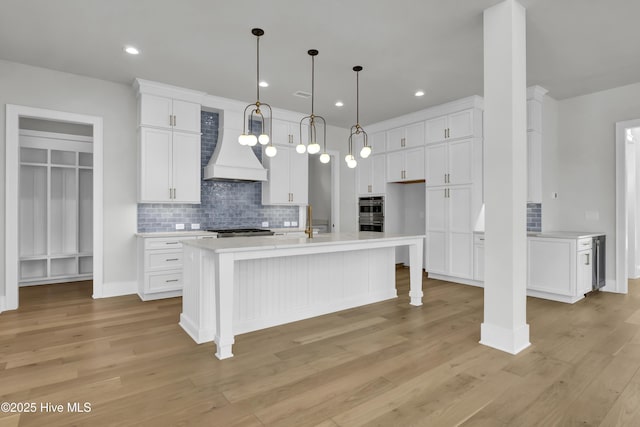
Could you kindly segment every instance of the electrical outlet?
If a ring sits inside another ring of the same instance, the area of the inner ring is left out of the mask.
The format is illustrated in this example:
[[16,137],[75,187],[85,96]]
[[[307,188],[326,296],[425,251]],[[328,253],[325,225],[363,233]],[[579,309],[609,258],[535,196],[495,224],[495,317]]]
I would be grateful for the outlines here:
[[284,227],[290,227],[291,225],[292,224],[288,221],[284,221]]
[[185,229],[185,225],[183,224],[175,224],[175,229],[178,230],[183,230]]
[[194,230],[198,230],[200,229],[200,225],[199,223],[193,224],[192,222],[191,227],[191,229]]
[[263,221],[261,224],[262,227],[269,227],[269,225],[268,221]]
[[291,224],[292,227],[297,227],[298,225],[299,224],[295,221],[292,221]]

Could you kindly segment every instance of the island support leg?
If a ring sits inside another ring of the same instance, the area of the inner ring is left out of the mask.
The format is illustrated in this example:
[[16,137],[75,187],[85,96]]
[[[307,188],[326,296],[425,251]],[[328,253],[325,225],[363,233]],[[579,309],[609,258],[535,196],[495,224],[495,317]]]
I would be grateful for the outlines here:
[[216,299],[216,330],[215,341],[217,349],[215,354],[218,359],[224,359],[233,357],[232,346],[235,342],[233,332],[233,297],[234,275],[234,261],[233,254],[229,254],[223,253],[216,256],[217,260],[215,285]]
[[422,299],[423,295],[422,288],[422,270],[423,248],[423,242],[421,238],[414,244],[409,245],[410,269],[410,290],[409,294],[410,298],[410,305],[418,306],[422,305]]

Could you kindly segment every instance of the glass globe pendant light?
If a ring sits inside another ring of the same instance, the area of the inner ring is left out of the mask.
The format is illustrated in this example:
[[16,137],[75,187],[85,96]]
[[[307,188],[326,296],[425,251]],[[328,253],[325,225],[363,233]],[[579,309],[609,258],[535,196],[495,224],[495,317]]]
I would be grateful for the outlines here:
[[[270,105],[265,103],[260,102],[260,83],[259,72],[260,58],[259,54],[260,50],[259,45],[260,37],[264,34],[264,30],[258,28],[254,28],[250,31],[256,38],[257,53],[256,58],[256,85],[257,101],[247,106],[244,111],[243,122],[243,131],[237,140],[241,145],[254,146],[258,143],[269,146],[265,150],[265,154],[270,157],[274,157],[277,151],[273,145],[270,134],[272,127],[272,111]],[[247,128],[247,124],[255,121],[260,122],[260,133],[258,137],[250,133]],[[265,117],[262,110],[268,108],[268,115],[269,125],[267,130],[265,127]]]
[[[326,122],[324,118],[314,114],[315,72],[315,57],[319,54],[318,50],[312,49],[307,52],[311,56],[312,62],[312,80],[311,103],[311,113],[309,116],[303,117],[300,123],[300,142],[296,147],[296,151],[301,154],[306,151],[310,154],[318,154],[321,150],[320,144],[317,141],[317,135],[316,122],[322,126],[322,132],[324,143],[324,148],[319,160],[323,163],[327,163],[330,161],[330,157],[326,152]],[[306,148],[303,142],[303,127],[306,123],[308,126],[309,142]]]
[[351,127],[351,132],[349,138],[349,152],[345,159],[349,168],[354,168],[357,166],[357,162],[353,153],[353,145],[355,137],[362,135],[364,145],[360,152],[360,157],[365,158],[369,157],[372,151],[371,147],[368,144],[368,136],[359,123],[359,72],[363,70],[363,66],[354,66],[352,70],[356,72],[356,124]]

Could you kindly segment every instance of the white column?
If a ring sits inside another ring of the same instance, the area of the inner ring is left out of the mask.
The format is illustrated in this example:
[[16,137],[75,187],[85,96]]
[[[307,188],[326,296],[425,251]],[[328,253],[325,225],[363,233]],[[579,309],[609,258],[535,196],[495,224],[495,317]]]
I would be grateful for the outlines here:
[[527,184],[526,139],[527,135],[526,114],[526,13],[524,7],[514,0],[505,1],[484,11],[484,151],[485,248],[484,321],[481,326],[481,344],[514,354],[529,346],[529,327],[526,321],[526,202]]

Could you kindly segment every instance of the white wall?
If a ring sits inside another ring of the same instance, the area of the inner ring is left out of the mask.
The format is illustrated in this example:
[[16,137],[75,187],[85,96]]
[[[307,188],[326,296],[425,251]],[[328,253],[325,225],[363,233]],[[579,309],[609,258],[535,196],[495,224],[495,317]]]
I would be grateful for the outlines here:
[[[319,155],[309,156],[309,203],[313,208],[313,218],[314,224],[319,224],[323,221],[331,221],[331,164],[324,164],[319,161]],[[334,160],[340,162],[340,157]],[[332,230],[328,227],[328,231]]]
[[559,200],[552,198],[552,192],[559,192],[558,171],[558,116],[559,102],[547,95],[545,95],[543,101],[542,109],[543,113],[542,118],[542,155],[541,159],[542,165],[542,231],[558,230],[558,206]]
[[[5,177],[5,120],[7,103],[104,117],[104,278],[105,290],[110,286],[120,287],[136,280],[135,234],[137,225],[136,209],[136,101],[133,89],[129,86],[0,60],[0,176]],[[4,254],[5,239],[4,227],[0,227],[0,278],[5,275]],[[5,203],[4,184],[0,188],[0,224],[5,222]],[[4,283],[0,283],[0,296],[5,294]]]
[[[616,192],[615,179],[615,122],[640,118],[640,82],[631,85],[564,100],[558,102],[558,166],[557,170],[559,199],[543,207],[543,226],[550,220],[556,229],[605,232],[607,237],[606,279],[612,283],[615,279],[615,252],[616,248],[615,229],[615,196]],[[585,212],[597,212],[599,219],[587,219]],[[548,172],[543,163],[543,176]]]

